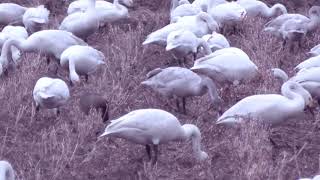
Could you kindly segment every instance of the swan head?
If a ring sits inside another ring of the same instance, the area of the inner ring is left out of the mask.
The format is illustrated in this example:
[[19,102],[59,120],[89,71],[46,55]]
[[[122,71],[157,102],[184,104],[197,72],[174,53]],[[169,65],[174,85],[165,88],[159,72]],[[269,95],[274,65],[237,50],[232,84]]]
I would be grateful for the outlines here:
[[274,77],[278,78],[279,79],[283,82],[287,81],[289,78],[287,74],[281,69],[277,68],[272,68],[271,71]]
[[169,51],[178,47],[182,45],[186,45],[190,46],[191,45],[195,43],[193,43],[197,38],[192,32],[184,30],[178,30],[170,33],[167,38],[167,42],[166,51]]
[[309,16],[312,17],[320,17],[320,6],[312,6],[309,10]]
[[315,105],[313,104],[315,104],[310,93],[305,89],[304,89],[302,85],[297,82],[289,80],[282,85],[281,89],[281,93],[285,96],[290,98],[291,96],[288,92],[288,90],[295,93],[300,95],[304,99],[305,105],[305,107],[313,108]]
[[76,84],[80,82],[80,78],[78,74],[74,71],[71,71],[70,74],[70,80],[72,84]]
[[217,31],[219,30],[219,26],[218,24],[208,13],[204,12],[200,12],[197,16],[198,18],[206,23],[211,31],[214,32],[212,31]]
[[15,178],[13,169],[10,163],[6,161],[0,161],[0,179],[10,180],[14,180]]
[[287,8],[283,5],[279,3],[278,3],[273,6],[275,9],[275,16],[278,16],[283,14],[287,14],[288,12],[287,13]]

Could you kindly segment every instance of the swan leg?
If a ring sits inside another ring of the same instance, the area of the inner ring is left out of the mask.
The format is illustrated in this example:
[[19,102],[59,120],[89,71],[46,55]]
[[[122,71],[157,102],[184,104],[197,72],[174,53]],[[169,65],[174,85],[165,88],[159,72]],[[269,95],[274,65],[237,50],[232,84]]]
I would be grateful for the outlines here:
[[57,117],[58,116],[60,115],[60,111],[59,108],[55,108],[54,110]]
[[146,144],[148,145],[145,146],[146,150],[149,160],[151,160],[152,159],[151,154],[151,149],[150,145]]
[[196,61],[197,57],[197,53],[193,53],[193,61]]
[[155,165],[158,159],[158,145],[153,145],[154,153],[154,158],[152,162],[152,165]]
[[69,79],[69,83],[72,88],[74,85],[72,81],[70,80]]
[[8,69],[6,68],[3,73],[4,73],[4,74],[7,78],[9,76]]
[[36,112],[39,112],[40,108],[40,105],[36,103],[36,110],[35,108]]
[[180,99],[176,98],[176,105],[178,112],[180,109],[180,105],[179,100]]
[[48,56],[46,56],[46,60],[48,65],[50,64],[50,57]]
[[86,82],[88,82],[89,76],[90,75],[86,74],[85,77]]
[[183,113],[186,114],[186,98],[184,96],[182,99]]

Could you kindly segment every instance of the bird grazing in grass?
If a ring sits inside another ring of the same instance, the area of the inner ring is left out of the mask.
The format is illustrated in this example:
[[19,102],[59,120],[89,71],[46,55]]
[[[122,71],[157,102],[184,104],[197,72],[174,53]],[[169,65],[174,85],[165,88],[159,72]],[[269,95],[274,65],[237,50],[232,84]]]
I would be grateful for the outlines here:
[[[187,124],[181,125],[179,121],[175,116],[170,113],[163,110],[157,109],[140,109],[132,111],[127,114],[122,116],[117,119],[111,121],[111,122],[106,128],[103,134],[100,135],[100,137],[106,136],[111,137],[121,138],[125,139],[134,143],[145,145],[148,156],[151,160],[154,165],[157,161],[158,157],[158,145],[163,144],[169,143],[171,141],[183,141],[192,140],[192,148],[195,156],[197,160],[202,161],[208,158],[208,154],[201,150],[201,133],[197,126],[191,124]],[[152,149],[154,152],[154,157],[152,157]]]

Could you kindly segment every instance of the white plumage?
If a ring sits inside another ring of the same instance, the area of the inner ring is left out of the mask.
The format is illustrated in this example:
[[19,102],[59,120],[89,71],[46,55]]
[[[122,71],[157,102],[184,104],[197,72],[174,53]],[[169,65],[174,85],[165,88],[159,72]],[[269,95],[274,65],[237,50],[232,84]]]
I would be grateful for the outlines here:
[[305,107],[312,104],[312,100],[311,96],[301,85],[296,82],[292,81],[288,81],[283,84],[281,89],[282,95],[276,94],[269,94],[253,95],[245,98],[241,100],[230,108],[219,117],[216,124],[232,124],[239,123],[249,118],[252,118],[256,120],[260,120],[266,124],[275,125],[295,117],[303,113]]
[[36,104],[36,108],[38,111],[40,107],[48,109],[56,109],[58,114],[59,112],[59,107],[65,104],[69,98],[70,96],[69,89],[67,85],[63,80],[57,78],[41,77],[36,83],[34,87],[33,93],[33,97]]
[[79,75],[85,75],[87,80],[88,80],[88,75],[89,75],[94,72],[95,72],[99,65],[105,64],[105,57],[103,53],[89,46],[85,46],[75,45],[68,48],[61,54],[60,63],[61,66],[67,69],[69,69],[69,76],[72,83],[76,83],[80,81]]
[[0,180],[15,180],[15,174],[12,166],[9,162],[5,161],[0,161]]
[[204,74],[208,76],[214,80],[214,82],[221,83],[238,83],[241,81],[248,81],[254,78],[258,73],[258,68],[250,59],[247,54],[240,49],[232,47],[228,48],[221,49],[216,51],[211,54],[196,60],[193,67],[190,69],[193,71],[200,74]]
[[236,2],[244,8],[245,8],[246,12],[247,12],[247,16],[252,17],[260,16],[266,18],[268,18],[283,14],[287,14],[287,10],[285,6],[279,3],[275,4],[270,8],[263,2],[256,0],[237,0]]
[[47,25],[49,22],[49,14],[50,14],[49,10],[44,7],[44,5],[40,5],[40,6],[32,8],[28,8],[24,14],[22,19],[23,21],[23,23],[26,28],[31,34],[38,31],[43,30],[45,25]]
[[140,110],[135,110],[117,119],[111,121],[111,122],[106,128],[104,132],[101,136],[105,136],[121,138],[131,141],[138,144],[146,145],[148,154],[151,159],[150,145],[152,145],[155,152],[155,156],[153,160],[154,164],[157,161],[158,145],[168,143],[171,141],[185,141],[191,139],[194,155],[198,161],[202,161],[208,158],[208,154],[201,150],[201,134],[199,129],[194,124],[189,124],[181,125],[178,119],[173,115],[163,110],[157,109],[138,109]]

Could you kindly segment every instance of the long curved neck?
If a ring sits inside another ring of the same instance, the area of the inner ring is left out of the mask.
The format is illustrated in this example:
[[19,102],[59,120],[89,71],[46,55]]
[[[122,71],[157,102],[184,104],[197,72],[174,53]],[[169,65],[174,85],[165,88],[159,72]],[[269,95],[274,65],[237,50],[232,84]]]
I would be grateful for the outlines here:
[[214,103],[215,105],[215,103],[220,101],[221,99],[219,95],[218,96],[217,88],[213,81],[209,78],[205,76],[202,76],[202,83],[207,87],[209,95],[211,99],[212,103]]
[[212,53],[212,51],[209,46],[209,45],[204,39],[200,38],[198,38],[198,44],[200,45],[197,45],[203,47],[206,55],[208,55]]
[[2,48],[0,59],[2,64],[4,64],[6,66],[9,62],[13,61],[12,59],[12,55],[11,48],[12,46],[15,47],[21,51],[24,51],[26,49],[23,45],[22,41],[19,39],[10,39],[8,40],[7,40],[4,44]]
[[308,31],[314,31],[320,24],[320,17],[315,15],[311,15],[313,16],[310,16],[311,21],[307,24],[307,27]]
[[179,4],[179,0],[172,0],[171,4],[171,8],[170,12],[174,12],[173,11]]
[[217,30],[218,24],[212,17],[211,19],[211,15],[210,17],[207,13],[203,12],[200,16],[200,18],[205,20],[207,24],[208,27],[212,32]]
[[71,79],[72,83],[75,83],[79,81],[80,79],[78,74],[77,74],[74,61],[69,59],[69,71],[70,81]]
[[201,134],[199,128],[192,124],[186,124],[182,126],[183,132],[182,140],[187,140],[191,139],[192,143],[192,147],[194,154],[194,155],[197,159],[201,159],[201,154],[204,152],[201,149]]
[[284,84],[281,88],[281,92],[283,96],[287,97],[291,102],[292,107],[291,110],[296,111],[296,109],[303,110],[306,104],[305,99],[302,95],[292,91],[289,86],[291,85]]
[[275,5],[270,8],[266,5],[264,5],[263,7],[262,5],[263,11],[262,11],[264,14],[264,16],[269,17],[267,18],[274,16],[276,14],[278,7]]
[[285,72],[281,69],[277,68],[273,68],[275,69],[272,69],[274,77],[275,77],[281,80],[283,84],[285,82],[289,79],[289,78],[286,72]]

